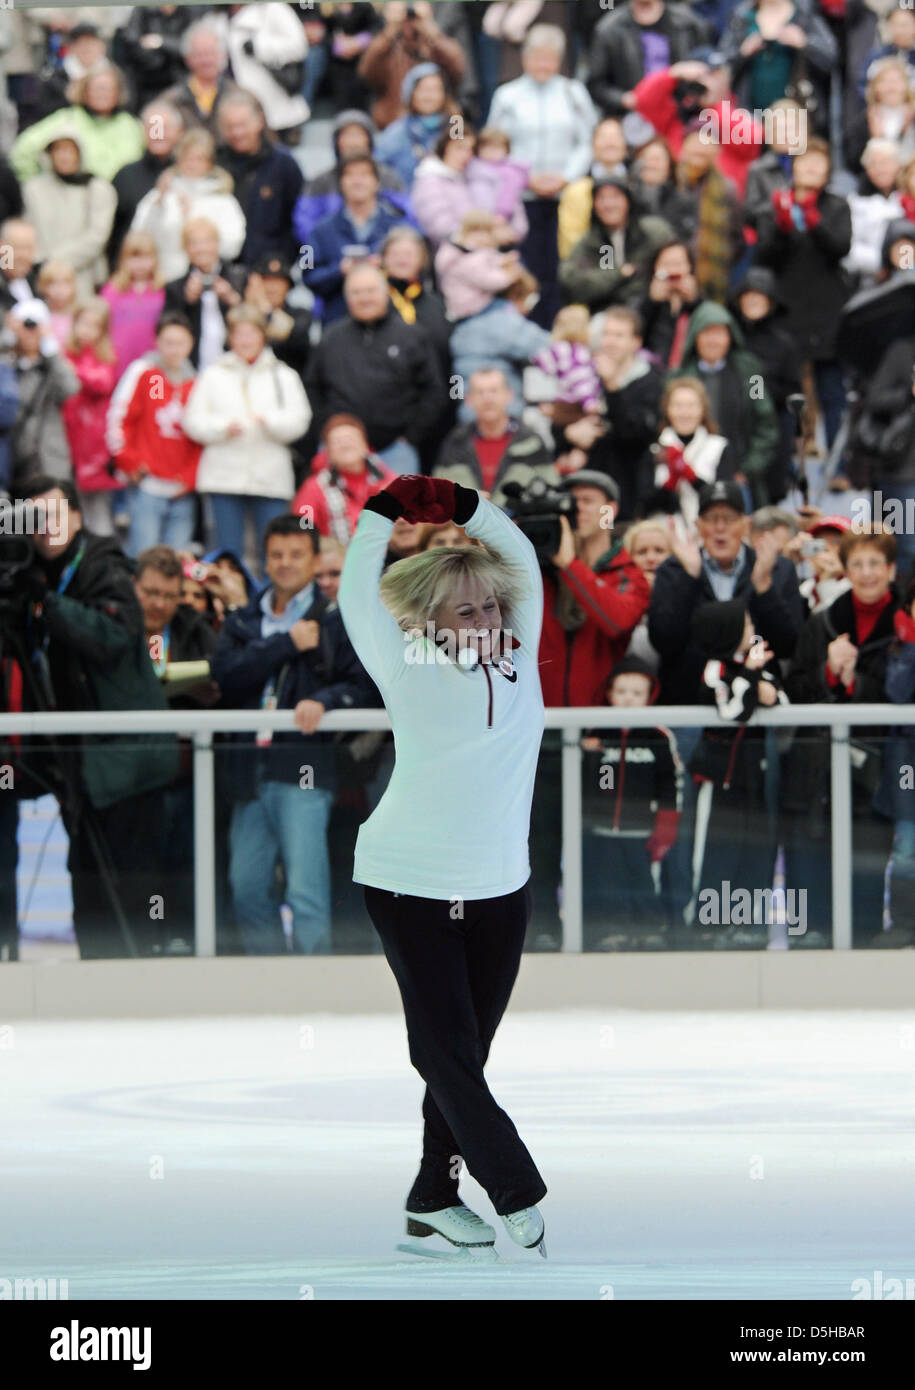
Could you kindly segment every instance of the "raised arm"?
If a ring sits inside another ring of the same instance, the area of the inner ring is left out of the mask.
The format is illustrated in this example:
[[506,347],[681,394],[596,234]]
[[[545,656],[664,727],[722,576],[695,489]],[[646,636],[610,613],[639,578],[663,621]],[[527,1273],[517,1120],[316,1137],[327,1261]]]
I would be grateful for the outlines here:
[[[543,613],[543,581],[535,550],[531,542],[502,509],[478,494],[477,505],[467,520],[460,520],[460,505],[456,509],[455,521],[463,526],[468,536],[481,540],[487,548],[497,553],[508,564],[519,571],[523,592],[522,597],[511,616],[512,630],[524,649],[533,653],[535,660],[539,643]],[[458,494],[473,493],[472,489],[456,487]]]
[[337,601],[347,635],[360,661],[381,691],[402,674],[406,667],[404,633],[379,596],[379,583],[393,526],[393,519],[366,505],[361,512],[356,529],[346,549]]

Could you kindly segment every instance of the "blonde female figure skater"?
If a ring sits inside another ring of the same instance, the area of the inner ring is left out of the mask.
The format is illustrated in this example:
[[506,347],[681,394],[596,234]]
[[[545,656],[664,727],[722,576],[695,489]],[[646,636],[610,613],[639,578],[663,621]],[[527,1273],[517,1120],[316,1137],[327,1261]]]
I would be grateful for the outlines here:
[[[548,1190],[530,1154],[486,1084],[483,1067],[517,976],[530,909],[528,838],[532,795],[544,714],[537,659],[543,604],[541,574],[533,546],[505,514],[476,491],[440,479],[403,475],[366,502],[346,554],[337,602],[353,647],[381,692],[393,726],[396,760],[387,790],[358,833],[353,872],[402,995],[412,1064],[425,1081],[423,1154],[406,1206],[407,1235],[423,1237],[439,1233],[464,1255],[494,1256],[495,1231],[457,1196],[461,1161],[484,1188],[512,1240],[545,1255],[543,1219],[536,1205]],[[431,549],[382,568],[394,522],[400,515],[413,522],[455,522],[484,545]]]

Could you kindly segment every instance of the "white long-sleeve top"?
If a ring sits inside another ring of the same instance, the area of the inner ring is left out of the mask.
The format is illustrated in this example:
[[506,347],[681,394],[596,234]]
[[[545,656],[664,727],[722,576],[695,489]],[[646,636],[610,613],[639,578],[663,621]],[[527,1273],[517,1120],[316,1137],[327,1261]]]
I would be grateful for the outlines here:
[[426,636],[407,637],[380,598],[378,588],[393,523],[374,511],[363,511],[345,557],[338,598],[344,625],[357,655],[377,685],[391,719],[395,745],[395,766],[388,786],[374,812],[358,830],[353,881],[394,892],[440,900],[473,900],[510,894],[525,884],[530,876],[528,838],[533,790],[545,711],[537,663],[543,608],[542,578],[533,545],[499,508],[481,497],[464,530],[521,572],[524,597],[517,610],[503,620],[520,644],[513,651],[514,679],[491,663],[467,669],[453,661]]

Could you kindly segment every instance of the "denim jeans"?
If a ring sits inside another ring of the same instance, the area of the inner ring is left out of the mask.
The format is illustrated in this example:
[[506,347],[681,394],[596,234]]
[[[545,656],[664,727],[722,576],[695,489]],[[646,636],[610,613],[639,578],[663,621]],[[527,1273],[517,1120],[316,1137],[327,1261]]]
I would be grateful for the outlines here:
[[384,449],[378,451],[379,457],[392,469],[401,474],[417,474],[420,470],[420,461],[417,451],[406,439],[400,438],[395,441]]
[[271,519],[289,512],[291,501],[279,498],[237,494],[213,493],[209,495],[213,530],[212,543],[222,549],[229,549],[241,560],[244,556],[245,524],[246,514],[253,515],[259,558],[263,553],[263,532]]
[[280,913],[281,901],[274,873],[277,857],[282,861],[286,883],[284,899],[292,912],[293,952],[308,954],[330,953],[330,877],[326,830],[334,792],[321,789],[302,790],[297,783],[261,782],[256,799],[234,805],[230,829],[230,882],[243,948],[246,954],[284,954],[286,949]]
[[130,525],[125,549],[128,556],[134,560],[144,549],[163,543],[175,549],[185,549],[192,543],[195,526],[195,498],[192,492],[173,499],[157,497],[135,486],[128,494]]

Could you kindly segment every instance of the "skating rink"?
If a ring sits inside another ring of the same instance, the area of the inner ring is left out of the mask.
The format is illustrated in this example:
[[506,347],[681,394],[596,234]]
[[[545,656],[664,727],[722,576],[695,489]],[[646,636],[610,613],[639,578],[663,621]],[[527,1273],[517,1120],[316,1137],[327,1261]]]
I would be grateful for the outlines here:
[[410,1067],[402,1018],[383,1015],[22,1023],[0,1031],[0,1160],[3,1177],[0,1278],[67,1278],[70,1298],[205,1299],[851,1299],[853,1281],[915,1277],[915,1012],[648,1013],[588,1011],[507,1014],[486,1068],[493,1093],[511,1114],[551,1188],[543,1203],[549,1259],[513,1247],[479,1186],[464,1174],[461,1197],[497,1226],[498,1263],[479,1268],[396,1253],[405,1238],[402,1207],[419,1159],[421,1081]]

